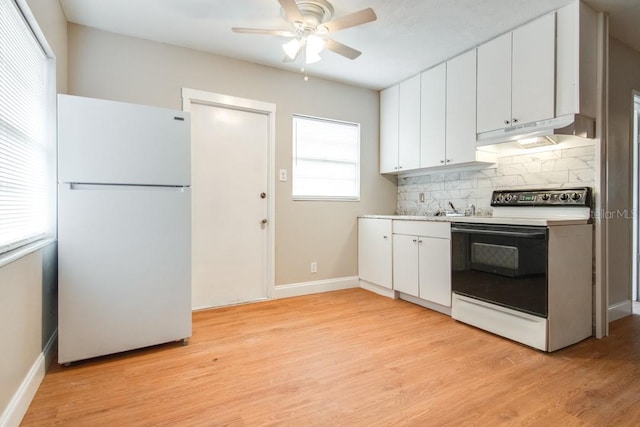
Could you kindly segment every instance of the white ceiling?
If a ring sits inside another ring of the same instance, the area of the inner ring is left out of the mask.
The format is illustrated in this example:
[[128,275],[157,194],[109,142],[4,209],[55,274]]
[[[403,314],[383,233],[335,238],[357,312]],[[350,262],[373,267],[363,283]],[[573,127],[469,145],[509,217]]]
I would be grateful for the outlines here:
[[[369,7],[374,9],[378,17],[377,21],[340,31],[330,36],[336,40],[364,52],[360,57],[352,61],[328,51],[322,52],[322,61],[305,67],[309,74],[375,89],[385,88],[526,22],[540,15],[568,4],[571,0],[333,0],[334,16],[338,17]],[[278,0],[108,0],[60,0],[68,21],[107,31],[209,52],[299,72],[301,64],[286,64],[281,61],[284,55],[280,45],[286,40],[273,36],[237,34],[230,31],[232,26],[290,30],[289,26],[281,16]],[[617,38],[640,51],[640,0],[587,0],[594,9],[607,11],[610,15],[610,31]]]

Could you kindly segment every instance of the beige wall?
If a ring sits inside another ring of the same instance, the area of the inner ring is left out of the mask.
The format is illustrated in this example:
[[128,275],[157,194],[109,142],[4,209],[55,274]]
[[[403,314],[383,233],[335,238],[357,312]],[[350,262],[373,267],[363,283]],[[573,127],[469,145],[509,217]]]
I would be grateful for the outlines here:
[[[311,77],[307,83],[303,81],[302,75],[192,50],[119,35],[69,23],[68,30],[69,52],[69,94],[124,101],[177,109],[181,108],[181,88],[185,87],[273,103],[277,105],[275,174],[279,169],[291,170],[292,142],[292,114],[297,113],[361,123],[361,202],[295,202],[291,200],[291,182],[281,183],[276,180],[276,226],[275,280],[278,285],[357,275],[356,216],[369,213],[393,213],[397,189],[395,179],[382,177],[378,172],[379,92]],[[318,262],[318,274],[309,274],[309,261]]]
[[67,93],[67,21],[58,0],[26,0],[31,10],[56,57],[56,69],[57,93]]
[[42,252],[38,251],[0,268],[0,340],[3,344],[2,359],[0,366],[0,414],[4,410],[38,357],[42,349],[42,265],[43,259]]
[[[610,42],[609,73],[609,126],[607,144],[608,183],[607,194],[607,211],[614,216],[607,220],[608,242],[608,272],[609,306],[631,299],[631,266],[632,198],[632,140],[631,135],[633,108],[632,90],[640,90],[640,53],[612,38]],[[617,215],[617,212],[627,212],[627,215]]]

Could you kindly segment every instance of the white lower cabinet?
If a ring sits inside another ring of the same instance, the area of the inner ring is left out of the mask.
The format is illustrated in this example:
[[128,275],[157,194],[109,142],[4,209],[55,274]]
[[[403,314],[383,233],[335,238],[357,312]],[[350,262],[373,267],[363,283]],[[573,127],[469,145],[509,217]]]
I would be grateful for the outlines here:
[[419,240],[418,236],[393,234],[393,278],[394,290],[408,294],[417,297],[419,296]]
[[451,294],[450,239],[424,237],[420,237],[419,250],[419,298],[439,304],[447,307],[451,307]]
[[359,218],[358,223],[358,274],[360,279],[388,289],[392,289],[392,219],[364,218]]
[[394,290],[431,302],[447,307],[451,307],[450,230],[450,223],[440,223],[424,221],[393,221],[393,280]]

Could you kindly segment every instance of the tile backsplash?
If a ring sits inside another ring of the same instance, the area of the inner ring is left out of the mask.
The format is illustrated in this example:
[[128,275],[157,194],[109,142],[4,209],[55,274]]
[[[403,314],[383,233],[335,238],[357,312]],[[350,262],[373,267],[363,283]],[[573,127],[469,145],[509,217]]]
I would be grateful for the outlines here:
[[[498,157],[496,164],[488,168],[447,172],[441,171],[413,177],[403,177],[398,179],[397,215],[417,215],[432,214],[438,211],[450,210],[449,201],[460,211],[474,204],[478,214],[487,214],[491,213],[490,200],[493,189],[502,189],[593,187],[595,183],[595,144],[585,146]],[[420,202],[420,193],[424,193],[424,202]]]

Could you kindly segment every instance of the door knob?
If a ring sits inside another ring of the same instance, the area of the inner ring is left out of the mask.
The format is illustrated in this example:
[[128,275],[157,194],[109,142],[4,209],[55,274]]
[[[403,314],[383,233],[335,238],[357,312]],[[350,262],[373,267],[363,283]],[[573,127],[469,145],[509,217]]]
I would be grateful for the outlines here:
[[263,192],[261,193],[260,194],[260,198],[265,199],[267,195],[265,194],[267,193]]
[[260,223],[263,224],[263,225],[268,223],[268,221],[265,217],[264,219],[262,219]]

